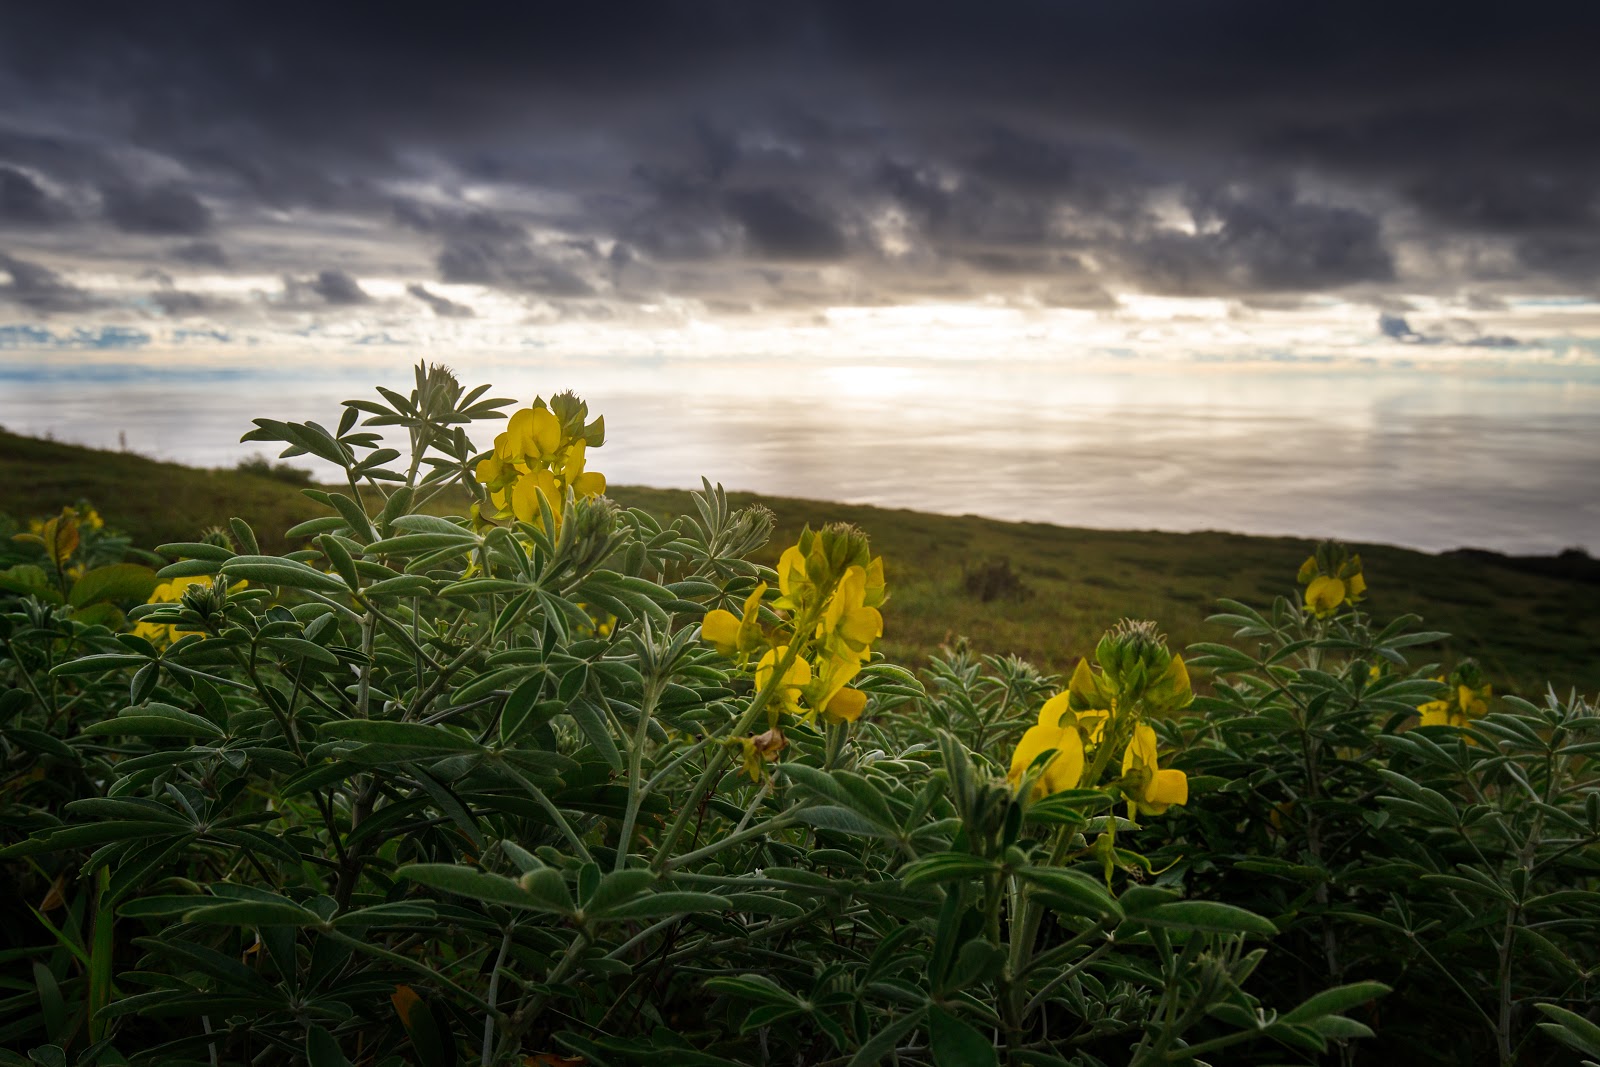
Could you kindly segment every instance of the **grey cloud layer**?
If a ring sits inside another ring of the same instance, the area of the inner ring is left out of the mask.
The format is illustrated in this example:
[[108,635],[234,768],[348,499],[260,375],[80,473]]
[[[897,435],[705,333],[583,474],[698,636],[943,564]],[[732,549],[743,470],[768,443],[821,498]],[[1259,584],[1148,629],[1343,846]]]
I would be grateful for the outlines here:
[[[273,306],[343,308],[370,302],[363,274],[402,275],[418,312],[463,319],[472,310],[427,288],[439,282],[491,286],[531,303],[586,311],[682,296],[725,310],[1003,296],[1054,306],[1105,307],[1119,290],[1268,299],[1354,287],[1373,292],[1540,289],[1593,295],[1600,272],[1600,68],[1589,53],[1600,19],[1592,4],[1526,3],[1509,19],[1501,6],[1370,3],[1307,5],[1224,0],[1172,5],[826,3],[472,7],[445,19],[383,19],[347,5],[168,5],[75,12],[61,4],[13,11],[0,50],[0,237],[13,252],[1,298],[41,313],[75,313],[96,303],[51,271],[58,258],[282,273],[286,247],[304,249]],[[155,302],[171,315],[203,310],[169,293]]]

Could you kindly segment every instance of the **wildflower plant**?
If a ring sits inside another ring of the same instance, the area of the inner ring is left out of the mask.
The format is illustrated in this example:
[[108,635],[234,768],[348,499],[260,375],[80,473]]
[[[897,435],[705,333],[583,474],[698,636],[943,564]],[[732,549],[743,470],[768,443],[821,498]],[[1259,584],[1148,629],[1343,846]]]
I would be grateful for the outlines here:
[[[895,618],[883,561],[853,526],[808,527],[767,566],[756,562],[774,522],[706,482],[691,513],[669,520],[614,504],[590,462],[605,425],[570,393],[523,405],[420,365],[411,391],[346,402],[336,423],[259,421],[247,437],[331,463],[343,484],[304,490],[324,513],[285,532],[296,548],[270,556],[247,521],[160,547],[161,566],[87,614],[62,584],[66,520],[18,550],[56,555],[11,566],[0,607],[0,864],[24,901],[0,951],[0,1064],[835,1064],[1025,1065],[1276,1061],[1344,1055],[1378,1018],[1368,1004],[1409,973],[1379,965],[1348,912],[1361,904],[1408,946],[1407,966],[1460,957],[1472,972],[1436,971],[1523,1042],[1538,1000],[1567,1035],[1595,965],[1580,924],[1595,904],[1554,889],[1587,878],[1599,822],[1587,752],[1594,715],[1582,704],[1492,708],[1461,727],[1413,725],[1444,688],[1403,652],[1436,636],[1370,624],[1337,553],[1326,564],[1344,591],[1329,613],[1286,599],[1265,615],[1236,604],[1230,617],[1262,651],[1205,645],[1186,663],[1149,623],[1118,624],[1062,684],[1019,661],[955,648],[930,668],[931,689],[879,649]],[[1311,945],[1328,965],[1310,981],[1283,980]],[[1488,948],[1452,954],[1450,939],[1482,937],[1482,915],[1499,924]],[[1212,694],[1195,696],[1188,666],[1213,669]],[[466,432],[478,420],[498,427],[486,452]]]

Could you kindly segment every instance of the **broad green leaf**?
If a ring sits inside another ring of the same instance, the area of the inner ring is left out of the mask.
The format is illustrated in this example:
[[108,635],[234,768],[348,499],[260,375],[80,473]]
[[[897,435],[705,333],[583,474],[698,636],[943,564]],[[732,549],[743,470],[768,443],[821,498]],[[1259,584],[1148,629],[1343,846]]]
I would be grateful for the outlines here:
[[307,1028],[306,1055],[309,1067],[351,1067],[350,1061],[345,1057],[334,1037],[320,1026],[312,1025]]
[[160,582],[152,568],[130,563],[118,563],[92,569],[83,574],[71,588],[68,595],[68,605],[79,607],[99,601],[121,600],[146,601]]
[[418,750],[424,754],[473,753],[483,751],[476,741],[441,726],[397,721],[351,719],[328,723],[318,727],[318,740],[349,740]]
[[1102,883],[1080,872],[1048,867],[1029,867],[1018,871],[1018,876],[1037,887],[1046,894],[1046,903],[1059,910],[1075,911],[1087,915],[1123,917],[1122,908]]
[[1379,982],[1367,981],[1342,985],[1326,990],[1314,995],[1280,1018],[1282,1022],[1293,1024],[1307,1023],[1322,1016],[1337,1015],[1390,992],[1390,987]]
[[1189,900],[1159,905],[1144,911],[1137,917],[1137,921],[1145,924],[1225,934],[1244,934],[1269,937],[1277,934],[1277,928],[1268,920],[1242,908],[1213,901]]
[[267,556],[237,556],[221,565],[221,573],[231,581],[244,580],[256,585],[272,585],[328,593],[349,593],[349,588],[340,579],[301,563],[279,557]]
[[731,908],[731,902],[723,897],[707,893],[669,891],[638,897],[609,908],[604,917],[613,920],[655,918],[679,914],[726,911]]
[[936,1005],[930,1005],[928,1011],[929,1040],[934,1062],[939,1067],[998,1067],[998,1058],[994,1044],[970,1025]]
[[289,902],[245,901],[232,901],[201,906],[185,914],[184,919],[189,922],[245,926],[279,925],[284,926],[321,926],[323,921],[316,914]]
[[400,868],[396,875],[433,888],[491,903],[530,910],[560,914],[571,914],[573,910],[571,900],[559,872],[547,868],[530,873],[517,881],[498,875],[481,872],[451,864],[416,864]]
[[1000,871],[1000,866],[997,862],[966,853],[945,852],[927,856],[902,868],[899,874],[901,882],[908,887],[929,883],[937,883],[982,877]]

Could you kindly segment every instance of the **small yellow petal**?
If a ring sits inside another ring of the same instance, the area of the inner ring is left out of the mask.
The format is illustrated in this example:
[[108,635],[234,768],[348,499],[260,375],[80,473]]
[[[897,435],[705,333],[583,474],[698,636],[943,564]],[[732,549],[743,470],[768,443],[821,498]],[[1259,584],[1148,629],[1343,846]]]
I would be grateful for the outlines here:
[[561,441],[561,425],[559,419],[547,408],[532,409],[530,422],[527,429],[528,453],[541,459],[549,459],[559,449]]
[[1155,774],[1145,796],[1148,802],[1164,806],[1173,805],[1186,805],[1188,797],[1188,784],[1185,772],[1175,769],[1160,769]]
[[1081,740],[1075,727],[1055,728],[1037,725],[1029,728],[1018,742],[1008,774],[1008,779],[1014,787],[1020,784],[1029,767],[1047,750],[1056,750],[1044,772],[1035,782],[1034,793],[1036,797],[1076,787],[1080,781],[1084,765],[1084,754]]
[[838,691],[827,704],[824,710],[825,717],[834,722],[854,722],[859,719],[867,704],[867,694],[858,689],[844,688]]
[[723,609],[714,609],[706,614],[702,623],[702,638],[715,646],[718,652],[731,657],[737,651],[740,626],[740,620],[731,613]]
[[[1038,720],[1038,726],[1056,729],[1062,728],[1062,718],[1069,713],[1068,700],[1068,693],[1059,693],[1047,700],[1041,709]],[[1067,725],[1073,725],[1070,721]]]
[[1318,617],[1328,617],[1335,613],[1346,597],[1345,583],[1339,579],[1323,576],[1315,579],[1308,585],[1305,595],[1305,603],[1308,610]]

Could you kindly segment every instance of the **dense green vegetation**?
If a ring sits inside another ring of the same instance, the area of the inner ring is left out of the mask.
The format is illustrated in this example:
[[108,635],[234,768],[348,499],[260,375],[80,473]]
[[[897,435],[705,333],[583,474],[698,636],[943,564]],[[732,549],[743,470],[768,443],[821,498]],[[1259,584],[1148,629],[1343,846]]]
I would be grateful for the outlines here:
[[[882,646],[895,659],[921,666],[948,641],[963,635],[984,652],[1019,655],[1048,670],[1065,671],[1114,621],[1127,615],[1159,619],[1176,648],[1214,636],[1203,622],[1219,596],[1271,598],[1308,552],[1308,541],[1232,534],[1087,530],[732,493],[735,507],[760,502],[773,510],[777,525],[772,544],[754,557],[769,565],[804,525],[846,520],[869,531],[888,564],[894,587],[894,618]],[[1452,637],[1441,652],[1445,661],[1474,656],[1502,689],[1536,698],[1548,683],[1600,692],[1600,614],[1594,608],[1600,577],[1592,569],[1547,562],[1544,574],[1526,569],[1529,563],[1488,554],[1429,554],[1386,546],[1358,546],[1373,581],[1372,605],[1387,615],[1416,614]],[[191,539],[237,515],[253,523],[269,552],[302,546],[282,538],[282,531],[323,512],[286,480],[239,471],[209,471],[0,432],[0,511],[16,518],[50,514],[81,498],[94,502],[111,523],[143,547]],[[666,518],[692,513],[689,492],[614,486],[609,494],[620,503]],[[458,489],[431,502],[434,513],[464,512],[467,498]],[[1012,580],[983,581],[986,566]]]
[[[349,485],[288,495],[282,471],[228,476],[159,468],[189,538],[142,551],[114,530],[139,494],[107,495],[106,475],[138,476],[141,460],[60,450],[57,485],[102,497],[112,522],[87,506],[47,509],[0,544],[0,880],[9,899],[27,902],[0,931],[0,1066],[381,1067],[416,1065],[1066,1067],[1219,1063],[1571,1063],[1600,1056],[1594,984],[1600,964],[1600,714],[1581,697],[1507,697],[1473,660],[1438,666],[1442,634],[1378,608],[1448,581],[1458,610],[1477,598],[1504,632],[1518,583],[1556,580],[1503,568],[1502,587],[1451,558],[1238,538],[1095,533],[819,506],[797,533],[799,501],[740,507],[725,494],[600,493],[604,425],[570,394],[516,409],[422,366],[413,393],[347,403],[338,427],[264,421],[249,435],[338,464]],[[1096,615],[1173,614],[1209,589],[1232,595],[1207,622],[1125,619],[1095,634]],[[257,518],[223,517],[196,493],[249,480]],[[942,639],[964,631],[990,649],[1012,640],[1069,676]],[[463,427],[510,414],[486,450]],[[372,425],[402,427],[410,453],[381,447]],[[1162,627],[1206,638],[1175,650]]]

